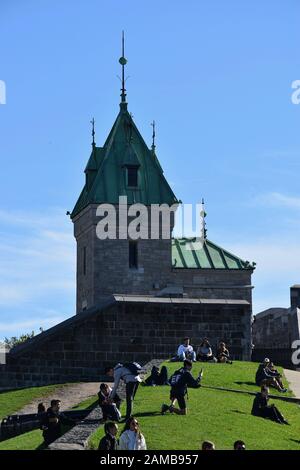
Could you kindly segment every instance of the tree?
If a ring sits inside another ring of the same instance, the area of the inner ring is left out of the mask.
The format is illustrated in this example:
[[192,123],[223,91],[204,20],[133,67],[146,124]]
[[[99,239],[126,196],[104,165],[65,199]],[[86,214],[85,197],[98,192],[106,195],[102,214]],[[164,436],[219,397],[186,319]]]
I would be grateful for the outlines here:
[[5,338],[4,340],[4,344],[8,346],[9,348],[10,349],[19,344],[23,343],[27,341],[35,336],[35,332],[33,331],[30,333],[28,333],[20,335],[19,337],[15,336],[14,336],[10,338]]

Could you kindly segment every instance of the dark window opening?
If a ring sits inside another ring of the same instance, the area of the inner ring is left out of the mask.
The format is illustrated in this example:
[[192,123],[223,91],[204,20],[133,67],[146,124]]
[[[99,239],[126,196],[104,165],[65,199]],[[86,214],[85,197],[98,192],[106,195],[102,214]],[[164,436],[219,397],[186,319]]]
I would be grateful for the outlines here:
[[83,274],[85,277],[86,273],[86,247],[84,247],[83,250]]
[[127,167],[127,185],[130,187],[137,187],[138,185],[138,168],[136,167]]
[[138,267],[138,257],[137,246],[137,242],[130,241],[129,244],[129,268],[133,269],[137,269]]

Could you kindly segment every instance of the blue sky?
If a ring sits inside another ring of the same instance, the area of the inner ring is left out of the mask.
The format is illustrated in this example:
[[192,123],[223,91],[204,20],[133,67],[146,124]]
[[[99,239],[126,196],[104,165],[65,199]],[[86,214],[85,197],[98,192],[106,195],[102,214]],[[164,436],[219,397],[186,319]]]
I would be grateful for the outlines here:
[[299,1],[253,0],[244,1],[222,0],[153,1],[50,0],[2,0],[0,5],[1,79],[6,83],[6,104],[0,107],[0,338],[42,327],[46,328],[75,313],[75,244],[72,224],[64,213],[73,208],[84,181],[83,171],[90,152],[90,120],[94,115],[96,122],[96,143],[102,145],[118,112],[120,84],[118,80],[121,30],[126,31],[127,85],[129,108],[146,142],[151,143],[151,121],[155,118],[157,125],[157,153],[166,175],[177,197],[188,203],[197,203],[204,197],[206,202],[208,237],[216,243],[257,264],[254,277],[253,305],[255,313],[269,306],[289,306],[289,285],[300,282],[300,191],[299,186],[300,154],[300,107],[291,102],[292,82],[300,78],[299,57]]

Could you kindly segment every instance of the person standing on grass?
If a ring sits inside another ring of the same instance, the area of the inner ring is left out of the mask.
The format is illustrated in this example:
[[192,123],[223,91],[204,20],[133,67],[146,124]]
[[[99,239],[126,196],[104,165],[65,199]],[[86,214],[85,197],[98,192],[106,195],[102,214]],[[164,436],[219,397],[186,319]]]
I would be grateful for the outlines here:
[[144,437],[140,430],[138,421],[134,417],[130,417],[127,421],[125,426],[121,434],[119,441],[119,450],[147,450],[146,442]]
[[263,385],[261,388],[261,392],[257,394],[253,402],[251,414],[254,416],[256,416],[269,419],[276,422],[280,424],[289,424],[288,422],[280,412],[277,407],[273,404],[268,406],[269,395],[268,397],[269,390],[267,386]]
[[137,363],[133,362],[135,363],[118,364],[114,367],[114,371],[113,375],[114,379],[114,386],[110,394],[109,399],[114,400],[120,381],[123,380],[126,385],[126,415],[125,420],[129,419],[132,413],[132,408],[134,399],[139,385],[142,380],[140,376],[141,366]]
[[117,450],[118,446],[118,442],[116,437],[118,432],[118,425],[113,422],[106,422],[104,426],[105,436],[100,440],[98,450],[103,450],[110,451]]
[[[192,361],[186,359],[184,362],[184,366],[173,374],[170,379],[169,382],[171,386],[170,396],[171,404],[170,406],[163,404],[161,409],[161,413],[164,414],[168,411],[176,414],[183,415],[187,415],[187,407],[185,397],[187,393],[187,388],[200,388],[201,384],[200,383],[203,375],[203,371],[201,370],[198,377],[194,379],[191,373],[191,370],[193,365]],[[179,408],[174,407],[176,401],[177,401]]]

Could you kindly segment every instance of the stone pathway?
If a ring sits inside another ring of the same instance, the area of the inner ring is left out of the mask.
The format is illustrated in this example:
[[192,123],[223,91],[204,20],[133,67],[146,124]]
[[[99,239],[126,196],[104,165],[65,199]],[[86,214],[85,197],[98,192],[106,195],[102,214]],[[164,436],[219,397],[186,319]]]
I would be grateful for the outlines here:
[[52,399],[57,399],[61,400],[61,409],[66,410],[70,409],[74,406],[91,397],[97,395],[99,388],[99,382],[91,382],[87,383],[80,383],[63,386],[55,391],[49,395],[40,397],[35,399],[27,405],[20,410],[13,414],[27,414],[36,413],[38,405],[41,401],[48,408]]
[[293,392],[295,396],[295,397],[300,398],[300,371],[297,371],[288,369],[284,369],[284,373],[286,378],[289,383],[289,387]]

